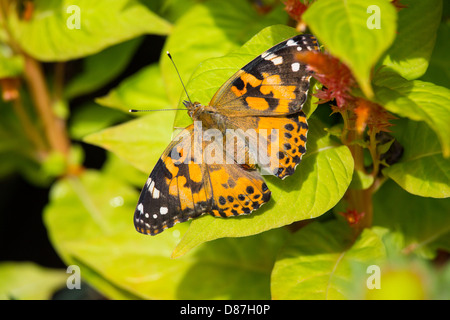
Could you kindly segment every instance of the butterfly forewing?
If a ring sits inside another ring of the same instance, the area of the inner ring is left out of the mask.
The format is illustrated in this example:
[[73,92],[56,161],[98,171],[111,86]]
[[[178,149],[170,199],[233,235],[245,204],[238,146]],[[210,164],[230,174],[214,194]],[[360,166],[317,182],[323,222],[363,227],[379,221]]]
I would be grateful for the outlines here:
[[296,36],[280,43],[258,56],[235,74],[221,87],[211,101],[210,105],[216,108],[219,113],[232,117],[247,115],[253,116],[282,115],[294,113],[300,111],[307,98],[311,73],[307,70],[306,65],[296,60],[296,53],[304,51],[319,50],[318,43],[314,36],[305,34]]

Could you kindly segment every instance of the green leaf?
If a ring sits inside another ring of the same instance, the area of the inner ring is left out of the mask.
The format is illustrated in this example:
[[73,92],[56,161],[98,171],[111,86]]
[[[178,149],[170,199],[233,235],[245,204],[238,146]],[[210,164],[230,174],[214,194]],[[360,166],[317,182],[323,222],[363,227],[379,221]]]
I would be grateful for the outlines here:
[[172,128],[174,116],[174,112],[170,111],[164,112],[154,112],[150,114],[114,127],[108,128],[98,132],[89,135],[84,138],[84,141],[101,147],[114,153],[120,157],[126,160],[142,171],[149,173],[163,152],[170,142],[172,137]]
[[22,56],[18,55],[14,55],[12,49],[8,46],[0,41],[0,79],[3,78],[14,77],[18,76],[23,72],[24,64],[24,60]]
[[97,98],[96,102],[103,105],[116,108],[128,112],[129,109],[163,109],[171,106],[165,92],[164,84],[158,64],[153,64],[144,68],[135,74],[122,81],[118,87],[110,91],[105,97]]
[[374,80],[374,85],[376,97],[376,102],[382,105],[389,111],[401,116],[417,121],[425,121],[436,133],[441,143],[442,150],[445,157],[450,157],[450,126],[448,125],[450,117],[450,89],[438,86],[431,83],[425,82],[419,80],[409,81],[396,74],[388,72],[380,72]]
[[117,156],[113,153],[109,152],[107,154],[106,160],[102,168],[102,172],[103,174],[112,176],[116,179],[120,180],[128,184],[133,185],[137,188],[142,188],[144,181],[146,181],[149,174],[149,172],[144,172],[132,166],[128,162]]
[[171,22],[175,22],[185,13],[192,7],[196,4],[204,0],[140,0],[140,2],[146,5],[149,9]]
[[422,80],[434,83],[434,84],[450,88],[450,59],[448,59],[448,52],[450,52],[450,42],[446,39],[450,39],[450,21],[445,21],[441,23],[441,24],[437,32],[436,44],[431,57],[428,68],[426,72],[421,79]]
[[402,249],[406,253],[412,252],[429,257],[434,257],[436,249],[450,250],[450,206],[450,199],[434,199],[415,196],[407,192],[402,189],[392,181],[387,181],[383,185],[375,194],[373,199],[374,209],[374,225],[382,226],[402,234],[404,241]]
[[106,128],[112,125],[128,119],[129,116],[120,111],[102,107],[92,102],[89,102],[74,109],[73,113],[70,119],[69,129],[70,135],[72,138],[80,140],[87,135]]
[[66,281],[69,275],[62,270],[52,269],[42,267],[31,262],[0,262],[0,300],[6,300],[10,299],[17,300],[45,300],[50,299],[54,292],[66,286]]
[[[96,1],[78,0],[75,8],[72,0],[35,0],[34,5],[34,10],[31,20],[26,21],[19,18],[15,6],[11,6],[8,18],[9,28],[12,32],[14,38],[25,52],[37,59],[44,61],[62,61],[74,59],[96,53],[107,47],[136,37],[143,34],[168,34],[171,28],[170,24],[149,10],[137,1],[133,0],[118,0],[114,1],[102,0]],[[80,23],[80,28],[71,28],[78,18]],[[75,11],[78,6],[79,12]]]
[[367,174],[364,172],[360,170],[354,170],[353,175],[352,181],[350,185],[350,188],[360,190],[364,190],[368,188],[373,184],[374,178],[371,174]]
[[387,142],[382,144],[377,145],[377,150],[378,154],[382,155],[383,154],[387,152],[388,152],[392,145],[395,141],[395,139],[392,139]]
[[438,140],[434,132],[423,122],[417,122],[404,119],[396,122],[396,126],[393,127],[393,134],[403,147],[404,152],[400,161],[387,168],[383,169],[383,174],[391,178],[396,182],[404,189],[413,194],[425,197],[443,198],[450,197],[450,162],[443,157]]
[[[132,215],[136,199],[138,195],[135,189],[123,184],[111,177],[101,175],[93,171],[86,171],[78,177],[63,178],[52,186],[50,194],[50,200],[44,211],[44,222],[47,228],[51,242],[58,253],[67,265],[77,264],[81,270],[81,276],[105,295],[116,298],[124,298],[130,296],[126,290],[112,286],[99,274],[95,272],[76,257],[76,253],[71,246],[74,243],[82,244],[92,239],[98,238],[107,240],[105,236],[109,235],[127,232],[127,230],[134,229],[132,223]],[[110,252],[111,260],[114,254]]]
[[135,190],[110,176],[87,170],[79,178],[63,178],[52,187],[49,204],[45,210],[44,220],[52,242],[66,263],[78,265],[83,278],[108,297],[119,299],[270,299],[270,275],[276,254],[286,238],[287,232],[283,230],[275,230],[258,236],[241,239],[225,239],[209,243],[181,259],[170,259],[170,253],[188,226],[187,224],[179,224],[155,237],[145,236],[135,231],[133,224],[133,215],[138,195]]
[[[397,15],[394,6],[385,0],[376,0],[369,2],[362,0],[321,0],[313,3],[302,17],[313,33],[332,55],[337,57],[349,67],[366,96],[370,97],[373,95],[370,83],[370,77],[372,68],[389,46],[393,43],[395,36]],[[378,13],[367,13],[369,6],[378,6],[380,15],[379,19],[380,28],[369,29],[372,17]]]
[[255,212],[247,216],[243,216],[226,219],[216,218],[209,215],[205,215],[192,221],[188,231],[172,253],[174,257],[181,256],[196,246],[204,242],[224,237],[239,237],[251,235],[290,224],[296,221],[314,218],[323,214],[333,207],[343,196],[351,181],[353,170],[353,160],[349,149],[345,146],[335,145],[323,129],[319,121],[310,119],[309,126],[307,151],[301,163],[297,168],[295,174],[283,181],[271,176],[265,176],[265,180],[272,193],[271,200]]
[[354,284],[355,276],[362,269],[366,270],[368,266],[372,265],[380,259],[384,258],[385,254],[384,246],[379,236],[369,229],[365,229],[353,244],[350,230],[341,222],[335,220],[321,224],[316,222],[310,224],[296,232],[285,247],[279,253],[272,273],[271,284],[272,299],[325,299],[329,300],[340,299],[349,299],[352,293],[348,291]]
[[409,80],[416,79],[423,75],[427,69],[430,58],[435,44],[437,27],[438,28],[442,13],[442,0],[420,1],[408,0],[404,0],[400,3],[408,7],[399,11],[398,16],[398,34],[393,44],[387,52],[387,56],[383,60],[382,64],[392,69],[403,77]]
[[235,0],[224,1],[220,0],[211,0],[195,6],[178,19],[173,30],[165,43],[164,49],[161,58],[161,68],[168,96],[173,106],[179,103],[181,94],[185,98],[181,84],[171,62],[165,55],[165,51],[170,51],[182,78],[187,81],[198,64],[206,59],[221,56],[227,53],[241,45],[260,30],[267,26],[286,22],[288,16],[281,6],[276,7],[273,11],[265,15],[260,15],[247,1]]
[[83,72],[75,76],[66,86],[64,94],[67,99],[69,99],[88,93],[95,91],[105,85],[116,77],[125,69],[137,48],[142,41],[142,38],[137,38],[108,48],[95,55],[86,57],[83,61]]

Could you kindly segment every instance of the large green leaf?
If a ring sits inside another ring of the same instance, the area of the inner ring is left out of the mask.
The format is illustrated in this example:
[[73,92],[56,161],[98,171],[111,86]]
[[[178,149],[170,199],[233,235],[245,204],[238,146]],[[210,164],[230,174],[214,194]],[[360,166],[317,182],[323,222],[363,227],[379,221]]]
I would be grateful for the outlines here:
[[[326,223],[314,222],[296,232],[278,256],[272,273],[271,290],[273,299],[300,299],[304,300],[315,299],[325,299],[329,300],[340,299],[350,299],[352,294],[349,289],[354,286],[355,275],[385,257],[385,249],[380,237],[374,232],[366,228],[353,243],[350,230],[342,222],[331,221]],[[362,287],[366,283],[361,283]]]
[[448,21],[443,21],[438,29],[437,34],[436,44],[431,57],[427,71],[421,79],[422,80],[434,83],[434,84],[450,88],[450,59],[448,59],[448,52],[450,52],[450,42],[446,39],[450,39],[450,20]]
[[162,153],[171,141],[174,112],[169,111],[165,112],[155,112],[139,118],[114,127],[108,128],[96,133],[91,134],[85,137],[83,141],[97,145],[114,153],[132,164],[141,170],[150,173],[151,168],[155,165]]
[[123,71],[131,60],[132,56],[141,42],[142,38],[137,38],[108,48],[97,54],[86,57],[82,62],[83,63],[82,72],[78,74],[65,86],[64,92],[66,99],[71,99],[80,95],[86,94],[97,90],[111,81]]
[[444,158],[436,134],[423,122],[418,122],[404,119],[401,121],[396,121],[396,125],[393,128],[393,135],[404,148],[404,153],[400,161],[389,167],[384,169],[383,173],[394,180],[404,189],[413,194],[426,197],[443,198],[450,197],[450,162]]
[[9,27],[15,39],[23,50],[33,57],[43,61],[63,61],[83,57],[98,52],[107,47],[147,33],[156,34],[168,34],[171,28],[170,24],[149,10],[137,1],[133,0],[117,0],[113,1],[103,0],[96,1],[78,0],[75,5],[79,8],[80,29],[75,29],[68,28],[78,12],[67,10],[73,8],[74,2],[69,0],[35,0],[34,5],[34,11],[30,21],[22,20],[18,17],[16,8],[12,5],[9,14]]
[[333,207],[342,197],[350,184],[353,172],[353,160],[349,149],[345,146],[336,145],[323,129],[319,121],[310,119],[309,124],[310,130],[308,134],[307,152],[301,163],[297,168],[295,174],[283,181],[271,176],[264,176],[267,184],[272,193],[271,200],[255,212],[248,216],[243,216],[226,219],[213,217],[209,215],[205,215],[192,221],[190,228],[173,252],[173,256],[177,257],[182,255],[201,243],[223,237],[240,237],[258,233],[290,224],[296,221],[313,218],[321,215]]
[[270,297],[270,275],[277,251],[284,242],[287,232],[276,230],[254,237],[243,239],[225,239],[209,243],[187,256],[179,259],[170,259],[170,253],[186,229],[188,224],[180,224],[158,236],[152,237],[140,234],[133,229],[133,214],[138,194],[135,190],[112,177],[92,171],[86,171],[81,176],[62,179],[52,187],[50,201],[45,211],[45,223],[49,231],[50,239],[66,263],[78,265],[84,279],[110,298],[124,299],[266,299]]
[[398,12],[398,34],[393,44],[389,49],[385,58],[382,64],[394,70],[408,80],[416,79],[424,74],[427,68],[434,46],[436,38],[436,31],[439,25],[442,13],[442,0],[417,1],[411,0],[403,0],[402,5],[408,6]]
[[[313,33],[332,55],[336,56],[350,68],[364,93],[368,96],[372,96],[372,91],[370,83],[370,77],[372,68],[385,51],[394,42],[397,16],[394,6],[385,0],[376,0],[368,2],[365,0],[321,0],[313,3],[308,9],[303,16],[303,20],[306,22]],[[378,7],[380,15],[379,20],[379,28],[369,29],[370,16],[377,13],[368,13],[369,6],[374,6]]]
[[206,59],[221,56],[227,53],[241,45],[260,30],[267,26],[286,22],[288,16],[279,5],[270,14],[260,15],[247,1],[235,0],[211,0],[195,6],[178,19],[172,31],[165,44],[161,60],[161,68],[168,96],[173,106],[178,104],[182,93],[182,86],[172,64],[165,55],[166,50],[171,52],[182,78],[186,81],[200,62]]
[[79,106],[72,111],[69,124],[69,133],[72,138],[80,140],[89,134],[97,132],[110,126],[129,119],[130,116],[120,111],[100,106],[93,102],[89,102]]
[[14,262],[0,262],[0,300],[5,300],[9,299],[18,300],[43,300],[50,299],[55,291],[61,289],[66,285],[66,281],[69,276],[64,270],[50,269],[42,267],[31,262]]
[[440,141],[444,156],[449,158],[450,154],[450,127],[448,124],[450,117],[450,89],[434,85],[434,84],[417,80],[409,81],[394,73],[384,71],[377,74],[374,80],[375,96],[376,101],[382,105],[389,111],[401,116],[417,121],[425,121],[436,133]]
[[374,209],[374,225],[382,226],[401,233],[404,239],[404,243],[401,249],[408,253],[411,252],[419,253],[431,257],[435,255],[435,250],[438,249],[450,250],[450,199],[434,199],[415,196],[407,192],[402,189],[392,181],[387,181],[375,194],[373,199]]
[[96,102],[103,105],[120,109],[128,112],[129,109],[163,109],[171,106],[166,94],[164,85],[161,74],[160,69],[158,64],[153,64],[143,69],[121,82],[119,86],[111,91],[104,97],[96,99]]

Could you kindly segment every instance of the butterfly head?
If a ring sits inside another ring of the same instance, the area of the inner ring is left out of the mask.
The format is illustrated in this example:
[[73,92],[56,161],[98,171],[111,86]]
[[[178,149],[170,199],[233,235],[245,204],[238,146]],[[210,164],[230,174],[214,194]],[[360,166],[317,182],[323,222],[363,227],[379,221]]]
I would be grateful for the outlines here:
[[187,100],[183,101],[184,106],[187,108],[189,116],[193,119],[195,119],[197,114],[201,111],[204,107],[201,103],[197,102],[192,103],[191,101],[185,101]]

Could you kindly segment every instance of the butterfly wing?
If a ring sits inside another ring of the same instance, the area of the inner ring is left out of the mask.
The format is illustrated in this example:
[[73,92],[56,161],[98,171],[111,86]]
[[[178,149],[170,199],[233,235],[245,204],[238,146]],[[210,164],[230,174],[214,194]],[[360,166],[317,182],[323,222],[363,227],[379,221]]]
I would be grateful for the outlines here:
[[[308,127],[305,114],[301,111],[281,117],[244,117],[231,119],[229,124],[240,128],[236,132],[242,136],[238,137],[243,140],[248,139],[248,149],[253,161],[259,165],[263,172],[276,176],[281,179],[283,179],[293,174],[303,155],[306,151],[306,146]],[[250,132],[255,132],[256,139],[251,137]]]
[[307,98],[311,73],[307,70],[306,65],[295,59],[297,52],[312,50],[319,50],[317,41],[313,35],[302,34],[294,37],[278,44],[257,57],[232,76],[218,91],[210,102],[210,106],[215,107],[218,112],[229,117],[238,116],[264,116],[289,114],[299,112]]
[[248,149],[253,159],[265,170],[281,179],[293,174],[297,166],[306,150],[306,140],[308,128],[305,114],[301,110],[303,105],[307,98],[311,73],[307,70],[306,65],[296,60],[296,56],[298,52],[309,50],[319,50],[317,41],[314,36],[305,34],[296,36],[280,43],[258,56],[235,74],[222,86],[213,98],[210,104],[216,111],[222,115],[225,128],[241,129],[241,140],[249,137],[242,135],[242,131],[255,130],[259,139],[250,140]]
[[[258,172],[246,170],[242,167],[224,160],[220,163],[211,163],[194,157],[197,140],[194,133],[194,124],[182,131],[170,144],[156,164],[141,192],[134,216],[136,230],[145,234],[155,235],[172,226],[207,213],[220,217],[226,217],[250,213],[259,207],[270,199],[270,192]],[[218,150],[224,146],[214,142],[210,142]],[[205,151],[208,143],[204,140],[201,150]]]
[[156,164],[141,192],[135,212],[134,219],[136,230],[142,233],[153,235],[157,234],[179,222],[183,222],[200,215],[211,207],[211,200],[207,193],[207,187],[209,184],[208,176],[202,170],[202,166],[190,161],[191,143],[193,139],[193,124],[181,132],[168,146]]
[[[269,170],[277,176],[283,178],[293,173],[305,150],[307,128],[306,119],[301,110],[303,104],[306,100],[311,75],[304,64],[295,60],[295,53],[304,50],[318,50],[317,40],[312,35],[300,35],[280,43],[263,53],[232,76],[218,91],[209,104],[222,116],[227,127],[232,128],[267,130],[277,129],[278,136],[270,135],[266,140],[268,151],[273,149]],[[135,211],[134,220],[136,229],[142,233],[154,235],[178,223],[209,213],[215,216],[226,217],[250,213],[270,199],[270,192],[259,173],[244,166],[222,159],[221,163],[198,162],[194,157],[195,149],[194,124],[184,130],[168,147],[156,164],[142,191]],[[279,162],[271,163],[274,158],[273,153]],[[274,143],[275,139],[281,141],[278,145]],[[249,149],[256,148],[254,142]],[[216,143],[217,148],[225,147]]]
[[225,164],[221,165],[210,165],[206,166],[209,172],[211,181],[214,181],[212,189],[214,206],[211,212],[212,216],[222,217],[239,216],[237,215],[248,214],[257,209],[266,202],[269,201],[271,193],[260,174],[255,170],[245,170],[242,166],[235,164]]

